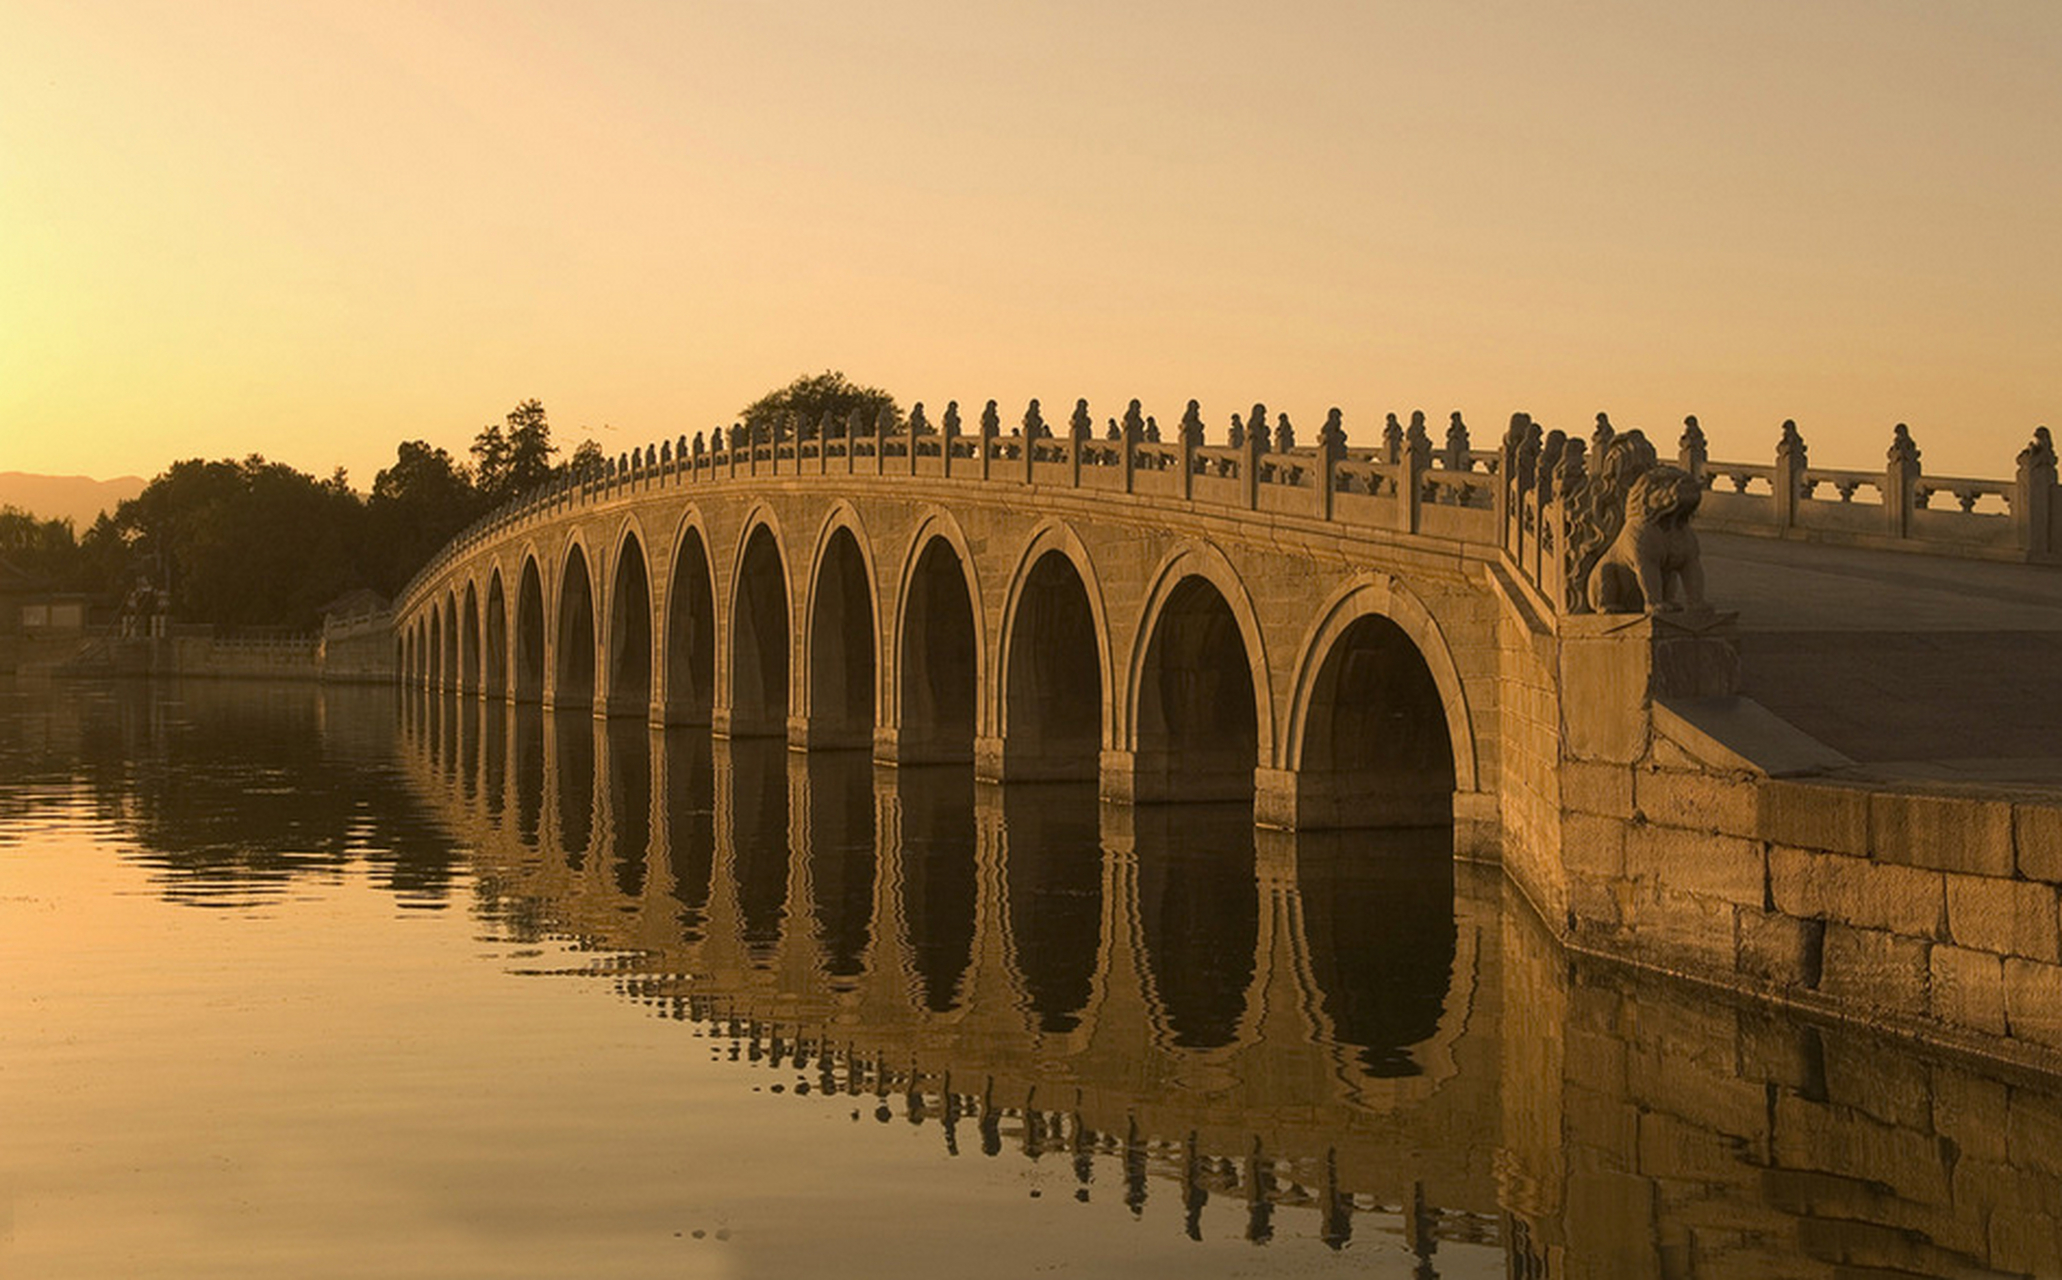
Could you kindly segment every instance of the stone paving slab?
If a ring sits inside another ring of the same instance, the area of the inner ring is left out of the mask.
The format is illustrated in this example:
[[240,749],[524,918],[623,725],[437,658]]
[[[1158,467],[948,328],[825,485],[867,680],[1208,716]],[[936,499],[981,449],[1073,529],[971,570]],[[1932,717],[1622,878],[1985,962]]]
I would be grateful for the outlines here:
[[2023,789],[2062,789],[2062,569],[1981,562],[1705,533],[1703,543],[1711,601],[1739,615],[1743,692],[1800,729],[1858,762],[1857,776]]

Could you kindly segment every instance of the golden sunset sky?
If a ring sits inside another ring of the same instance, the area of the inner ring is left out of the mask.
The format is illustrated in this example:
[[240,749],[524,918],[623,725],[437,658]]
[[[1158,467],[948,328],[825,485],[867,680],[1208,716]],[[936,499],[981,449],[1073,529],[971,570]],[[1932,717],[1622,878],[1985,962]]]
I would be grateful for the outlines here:
[[1086,395],[1100,422],[1136,395],[1167,425],[1197,396],[1216,439],[1233,411],[1263,399],[1310,435],[1336,403],[1357,443],[1376,439],[1384,412],[1461,410],[1486,446],[1515,409],[1582,431],[1600,408],[1672,448],[1684,413],[1700,415],[1717,458],[1766,461],[1785,416],[1799,420],[1817,465],[1879,467],[1893,422],[1909,422],[1933,473],[2004,477],[2036,424],[2062,425],[2062,4],[2054,0],[1558,0],[969,4],[922,0],[766,4],[0,0],[0,470],[150,475],[178,457],[264,455],[367,488],[400,439],[423,438],[457,453],[522,397],[542,398],[564,445],[592,432],[610,452],[723,423],[764,390],[832,366],[931,409],[998,398],[1009,422],[1037,395],[1055,417]]

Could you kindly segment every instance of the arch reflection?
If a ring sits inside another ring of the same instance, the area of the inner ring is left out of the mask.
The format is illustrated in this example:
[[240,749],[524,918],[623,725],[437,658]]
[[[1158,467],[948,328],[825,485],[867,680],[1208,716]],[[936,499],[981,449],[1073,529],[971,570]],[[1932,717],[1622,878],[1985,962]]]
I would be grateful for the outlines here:
[[1012,961],[1022,982],[1029,1013],[1040,1032],[1065,1033],[1075,1029],[1090,998],[1101,953],[1103,855],[1096,784],[1091,782],[1031,784],[1003,789],[1004,882]]
[[1251,808],[1238,803],[1157,806],[1137,811],[1135,831],[1138,928],[1149,982],[1173,1045],[1205,1049],[1227,1046],[1238,1040],[1254,975],[1259,932],[1259,905]]
[[963,766],[902,767],[895,774],[895,793],[900,822],[900,895],[914,984],[919,1002],[935,1013],[958,1008],[961,984],[973,955],[977,890],[974,789],[971,771]]

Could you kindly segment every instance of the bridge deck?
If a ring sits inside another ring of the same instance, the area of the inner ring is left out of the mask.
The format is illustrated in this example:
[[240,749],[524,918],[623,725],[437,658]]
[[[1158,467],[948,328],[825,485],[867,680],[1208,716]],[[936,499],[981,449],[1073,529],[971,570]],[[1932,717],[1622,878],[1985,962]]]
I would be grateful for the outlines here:
[[1712,601],[1739,612],[1744,691],[1793,724],[1856,761],[1858,777],[1916,779],[2062,793],[2062,573],[2055,569],[1704,533],[1700,535]]

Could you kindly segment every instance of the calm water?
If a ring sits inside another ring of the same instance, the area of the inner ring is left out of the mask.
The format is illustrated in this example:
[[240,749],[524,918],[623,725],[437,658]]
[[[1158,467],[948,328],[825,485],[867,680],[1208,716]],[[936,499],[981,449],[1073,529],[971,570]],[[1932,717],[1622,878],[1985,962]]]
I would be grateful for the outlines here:
[[979,787],[966,769],[877,770],[865,758],[369,690],[227,684],[0,692],[0,1276],[549,1276],[1374,1275],[1419,1276],[2062,1274],[2062,1106],[2053,1087],[1932,1060],[1854,1032],[1797,1023],[1559,955],[1491,871],[1453,866],[1445,833],[1302,837],[1256,832],[1238,810],[1102,808],[1091,787]]

